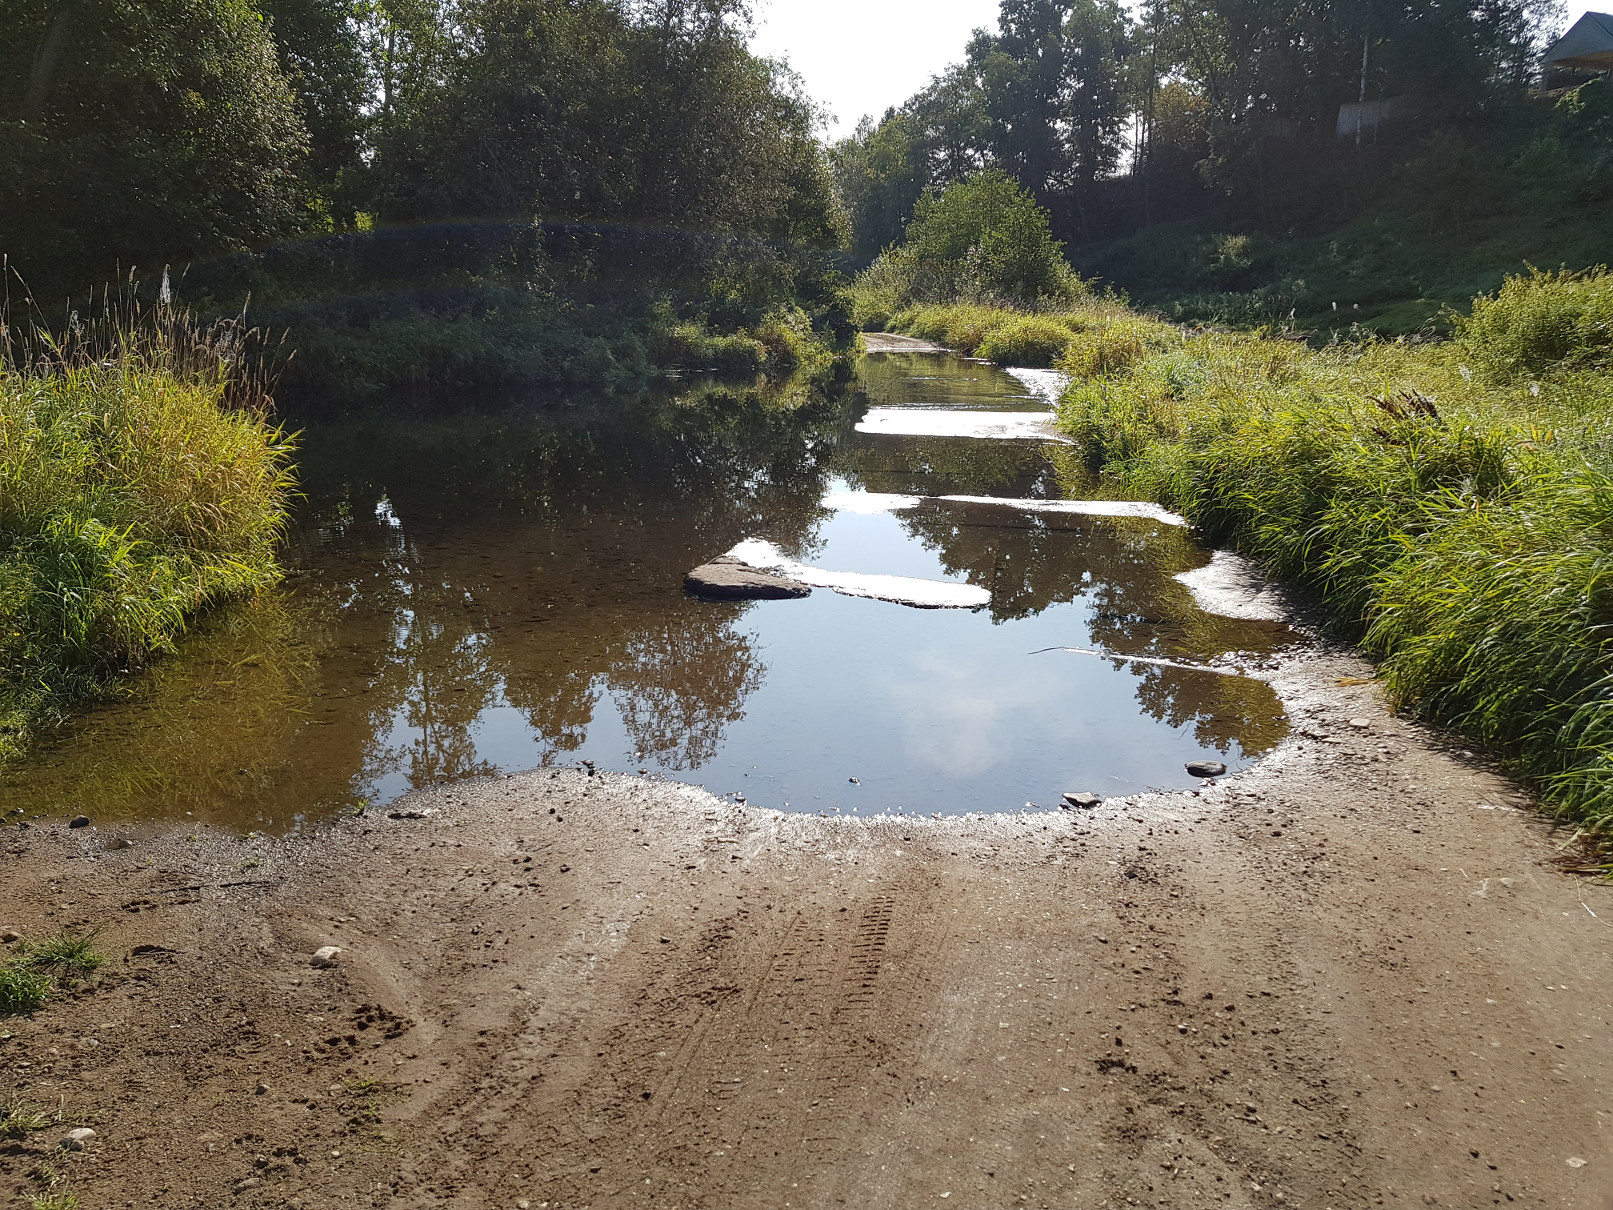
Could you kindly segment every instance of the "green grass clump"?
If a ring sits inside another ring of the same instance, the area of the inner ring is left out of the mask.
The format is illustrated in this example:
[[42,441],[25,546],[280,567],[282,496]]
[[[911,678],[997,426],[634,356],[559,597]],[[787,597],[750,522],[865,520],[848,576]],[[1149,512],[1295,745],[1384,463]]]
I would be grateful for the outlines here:
[[91,973],[106,960],[96,947],[100,930],[80,931],[63,929],[42,940],[20,942],[11,961],[31,970],[49,975],[61,981],[75,980]]
[[37,972],[8,964],[0,967],[0,1016],[27,1015],[37,1011],[50,995],[51,985],[49,978]]
[[1604,366],[1613,354],[1613,278],[1603,266],[1583,273],[1529,271],[1527,275],[1509,276],[1497,294],[1476,298],[1470,315],[1454,317],[1458,339],[1471,358],[1497,379],[1520,373],[1537,374],[1555,368]]
[[[1474,306],[1482,321],[1444,345],[1370,342],[1317,349],[1251,335],[1138,331],[1142,345],[1117,360],[1093,358],[1061,399],[1061,421],[1089,463],[1124,490],[1150,497],[1186,515],[1208,541],[1251,553],[1277,574],[1318,591],[1340,627],[1381,663],[1383,679],[1394,702],[1463,732],[1508,757],[1563,815],[1613,839],[1613,482],[1613,376],[1586,366],[1587,337],[1554,362],[1529,361],[1529,374],[1504,370],[1529,343],[1527,323],[1501,322],[1499,295]],[[1532,293],[1520,313],[1589,313],[1584,279],[1540,275],[1521,286]]]
[[1033,315],[1020,317],[990,328],[977,347],[976,356],[1005,365],[1040,367],[1051,366],[1063,357],[1076,337],[1070,326],[1053,319]]
[[77,1196],[70,1192],[54,1192],[33,1196],[29,1200],[30,1210],[80,1210],[80,1202]]
[[251,364],[242,333],[226,325],[203,335],[169,312],[125,317],[88,329],[76,327],[63,342],[0,327],[0,760],[18,750],[30,732],[105,689],[115,677],[170,649],[191,618],[214,603],[266,587],[281,575],[276,559],[291,484],[290,441],[269,421],[267,385],[243,368]]
[[0,1138],[21,1139],[31,1133],[49,1128],[56,1119],[14,1093],[0,1102]]

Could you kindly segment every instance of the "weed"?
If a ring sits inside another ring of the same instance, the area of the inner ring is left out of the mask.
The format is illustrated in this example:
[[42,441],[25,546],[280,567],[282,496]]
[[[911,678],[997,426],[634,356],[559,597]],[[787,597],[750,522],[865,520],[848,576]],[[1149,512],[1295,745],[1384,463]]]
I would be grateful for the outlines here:
[[29,1201],[30,1210],[80,1210],[80,1201],[74,1193],[61,1191],[32,1196]]
[[10,964],[0,967],[0,1016],[31,1014],[39,1009],[48,997],[51,989],[50,980],[43,975]]
[[53,1122],[52,1117],[24,1100],[17,1094],[13,1094],[0,1103],[0,1137],[12,1139],[22,1139],[32,1132],[48,1128]]
[[18,947],[13,961],[32,970],[47,973],[60,980],[73,980],[93,972],[105,961],[104,956],[94,947],[100,935],[98,930],[83,932],[67,929],[63,929],[41,941],[23,941]]

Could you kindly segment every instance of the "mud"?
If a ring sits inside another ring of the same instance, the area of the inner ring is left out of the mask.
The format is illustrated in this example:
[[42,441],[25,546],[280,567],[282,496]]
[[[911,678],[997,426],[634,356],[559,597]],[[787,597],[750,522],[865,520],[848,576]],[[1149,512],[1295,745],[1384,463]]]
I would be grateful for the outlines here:
[[[1106,801],[1091,811],[952,819],[832,819],[747,810],[683,786],[569,770],[444,785],[368,815],[286,841],[198,830],[69,832],[64,822],[8,832],[3,922],[33,933],[65,925],[100,927],[108,964],[80,990],[9,1024],[1,1052],[12,1093],[65,1119],[0,1151],[2,1179],[19,1196],[40,1192],[43,1162],[89,1207],[697,1207],[1488,1206],[1605,1207],[1611,1205],[1613,894],[1556,870],[1559,836],[1485,763],[1386,713],[1358,660],[1318,654],[1276,673],[1297,729],[1271,759],[1199,792]],[[98,1131],[84,1152],[50,1152],[76,1120]],[[308,959],[322,945],[342,947],[337,966],[316,971]]]

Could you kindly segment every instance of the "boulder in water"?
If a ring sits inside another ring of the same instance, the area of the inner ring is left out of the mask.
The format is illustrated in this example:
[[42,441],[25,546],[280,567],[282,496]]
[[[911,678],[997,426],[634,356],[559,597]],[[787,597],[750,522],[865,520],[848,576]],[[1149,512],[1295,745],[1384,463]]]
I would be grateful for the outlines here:
[[772,572],[759,570],[734,557],[725,555],[693,569],[686,576],[684,586],[686,591],[701,598],[721,600],[775,599],[792,599],[810,596],[811,586]]

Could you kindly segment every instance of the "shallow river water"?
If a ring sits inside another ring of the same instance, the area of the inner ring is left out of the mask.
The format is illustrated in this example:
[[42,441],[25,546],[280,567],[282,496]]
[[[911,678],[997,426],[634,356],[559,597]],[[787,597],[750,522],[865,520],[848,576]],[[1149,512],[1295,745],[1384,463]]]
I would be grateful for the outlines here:
[[[429,782],[591,760],[601,771],[650,772],[790,811],[949,813],[1056,808],[1063,790],[1116,794],[1194,784],[1183,764],[1199,756],[1241,765],[1276,743],[1286,726],[1277,696],[1252,673],[1295,637],[1284,625],[1208,614],[1176,576],[1210,562],[1185,529],[1157,509],[1104,501],[1046,424],[1057,379],[928,353],[865,356],[851,393],[791,407],[792,400],[708,387],[628,404],[469,413],[404,421],[383,416],[312,427],[303,435],[303,503],[286,551],[287,587],[211,617],[118,702],[78,720],[0,781],[5,801],[35,811],[85,811],[100,820],[178,815],[275,830],[388,801]],[[807,566],[860,596],[819,586],[806,600],[711,604],[683,593],[685,571],[733,548]],[[920,609],[893,597],[953,604]]]

